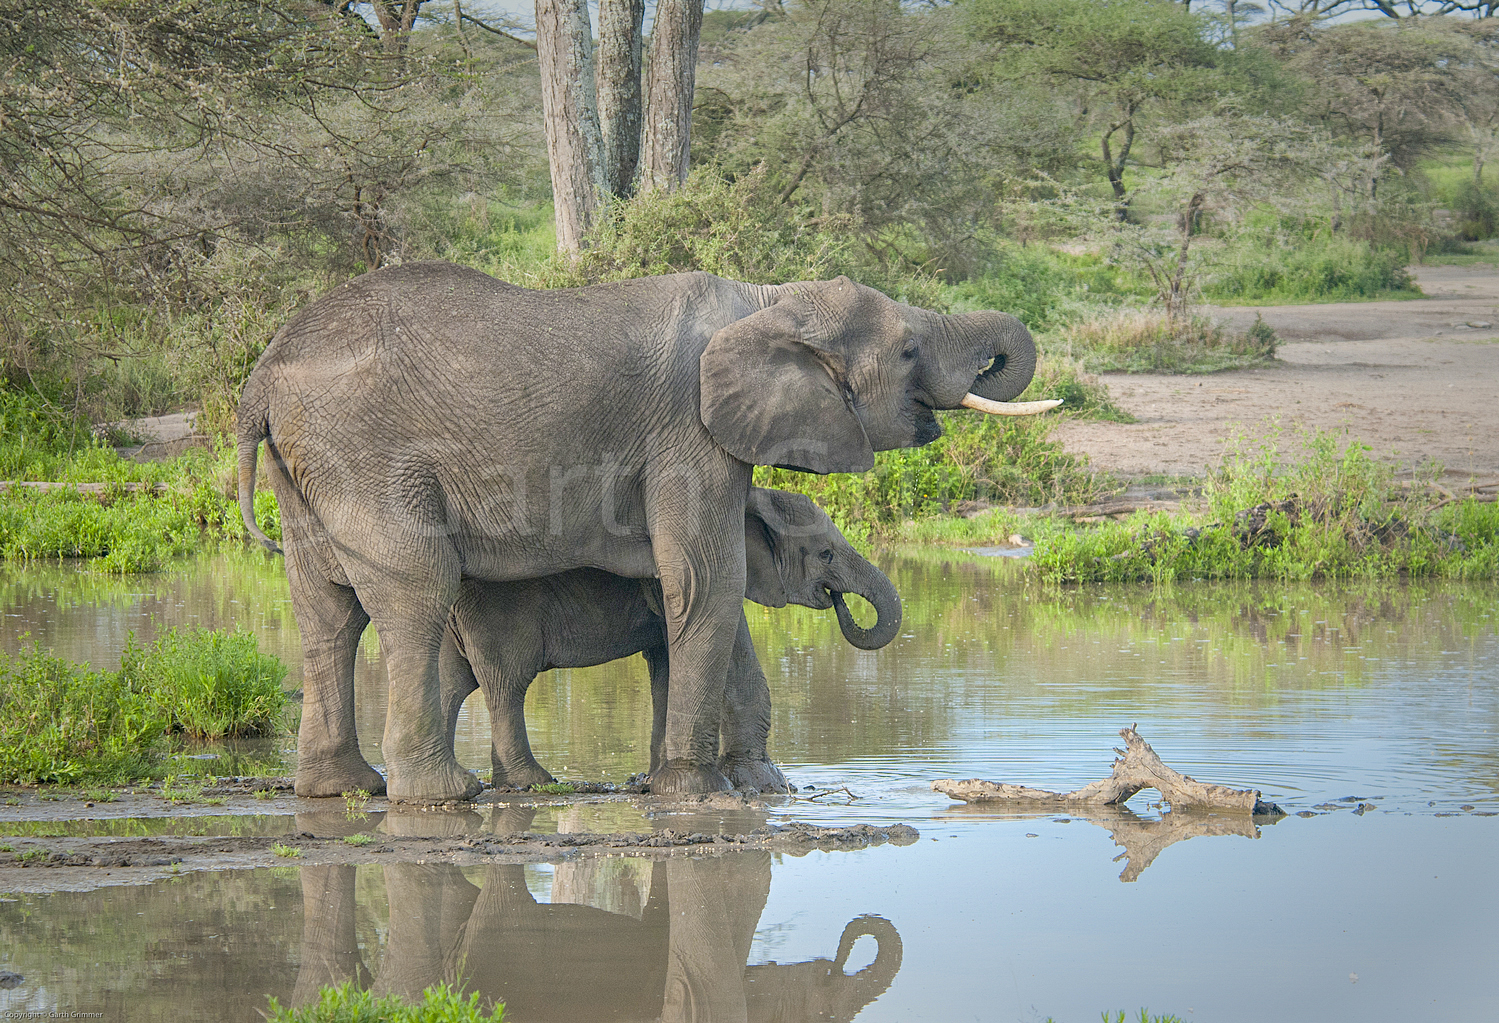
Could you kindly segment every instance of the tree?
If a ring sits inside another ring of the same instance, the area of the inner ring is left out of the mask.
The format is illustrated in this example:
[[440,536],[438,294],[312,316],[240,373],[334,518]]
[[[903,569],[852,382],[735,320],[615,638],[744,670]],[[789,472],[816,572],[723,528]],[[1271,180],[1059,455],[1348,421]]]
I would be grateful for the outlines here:
[[967,7],[972,32],[992,47],[991,72],[1000,81],[1037,80],[1076,89],[1080,120],[1091,127],[1098,141],[1100,158],[1115,199],[1116,217],[1126,219],[1130,199],[1125,173],[1135,145],[1141,118],[1152,105],[1180,103],[1209,92],[1221,79],[1216,73],[1224,58],[1206,36],[1206,22],[1183,5],[1164,0],[974,0]]
[[[1334,137],[1345,139],[1385,165],[1404,170],[1455,138],[1451,112],[1461,106],[1467,48],[1457,36],[1428,28],[1424,23],[1354,23],[1315,27],[1290,23],[1265,29],[1261,36],[1291,68],[1309,83],[1306,114],[1324,126]],[[1381,169],[1368,177],[1369,197],[1375,198],[1386,171]]]

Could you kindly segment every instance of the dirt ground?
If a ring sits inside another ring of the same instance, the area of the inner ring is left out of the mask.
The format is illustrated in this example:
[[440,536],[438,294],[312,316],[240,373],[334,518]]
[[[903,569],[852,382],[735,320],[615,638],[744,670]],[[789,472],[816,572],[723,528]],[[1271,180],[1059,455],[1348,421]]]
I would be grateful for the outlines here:
[[1138,418],[1134,425],[1069,420],[1057,430],[1069,451],[1088,454],[1094,467],[1112,470],[1129,479],[1153,475],[1197,475],[1221,459],[1225,439],[1241,429],[1247,437],[1265,437],[1279,422],[1282,452],[1294,449],[1297,430],[1349,430],[1349,435],[1371,446],[1373,456],[1401,466],[1441,462],[1449,480],[1499,479],[1499,267],[1418,267],[1417,278],[1426,298],[1406,301],[1205,309],[1242,329],[1260,313],[1283,339],[1275,365],[1201,376],[1105,373],[1114,402]]

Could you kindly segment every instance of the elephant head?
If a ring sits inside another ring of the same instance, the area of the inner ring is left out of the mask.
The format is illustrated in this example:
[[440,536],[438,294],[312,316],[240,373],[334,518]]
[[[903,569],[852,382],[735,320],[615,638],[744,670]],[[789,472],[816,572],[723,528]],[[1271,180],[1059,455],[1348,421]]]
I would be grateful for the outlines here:
[[878,292],[842,277],[832,281],[794,283],[767,290],[771,304],[716,331],[700,357],[700,414],[703,423],[722,447],[741,461],[821,473],[866,471],[874,466],[874,451],[925,445],[942,434],[934,411],[966,406],[989,412],[1036,412],[1057,402],[1028,403],[1020,408],[1004,405],[1028,387],[1036,364],[1035,346],[1028,331],[1015,317],[993,311],[946,316],[895,302]]
[[[835,608],[843,636],[855,647],[867,650],[879,649],[889,643],[899,631],[902,613],[900,597],[888,578],[854,549],[825,512],[802,494],[752,487],[746,506],[746,530],[747,598],[772,608],[794,603],[818,609]],[[871,603],[876,611],[876,622],[866,630],[855,621],[844,600],[845,593],[856,593]]]

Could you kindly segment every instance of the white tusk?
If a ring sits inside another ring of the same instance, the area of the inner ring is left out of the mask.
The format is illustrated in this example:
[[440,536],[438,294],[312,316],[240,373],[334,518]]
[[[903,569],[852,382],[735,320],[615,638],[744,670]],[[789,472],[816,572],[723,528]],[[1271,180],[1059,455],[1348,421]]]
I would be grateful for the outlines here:
[[998,402],[969,393],[961,401],[961,406],[991,414],[1019,416],[1036,414],[1047,411],[1063,404],[1062,399],[1052,399],[1024,402]]

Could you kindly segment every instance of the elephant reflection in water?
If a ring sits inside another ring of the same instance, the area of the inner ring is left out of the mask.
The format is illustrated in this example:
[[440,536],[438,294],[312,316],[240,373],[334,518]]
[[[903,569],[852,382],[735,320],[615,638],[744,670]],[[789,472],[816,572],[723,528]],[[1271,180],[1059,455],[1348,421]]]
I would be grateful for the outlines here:
[[[371,979],[359,959],[353,928],[355,869],[351,866],[304,866],[304,948],[293,1004],[314,1002],[322,985],[348,982],[411,999],[439,980],[481,994],[482,1003],[504,1002],[506,1019],[518,1022],[595,1020],[734,1023],[738,1021],[849,1020],[888,988],[902,962],[902,943],[894,927],[881,917],[861,916],[845,926],[835,958],[788,964],[746,965],[755,930],[769,892],[771,855],[762,851],[698,858],[674,857],[649,864],[649,893],[619,913],[579,904],[538,903],[526,885],[522,864],[484,866],[482,887],[475,887],[455,865],[396,864],[384,867],[390,910],[389,941],[377,973]],[[867,934],[877,941],[874,962],[850,976],[843,971],[856,941]]]

